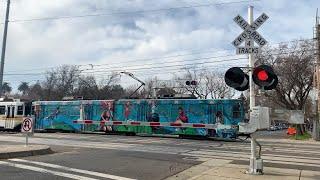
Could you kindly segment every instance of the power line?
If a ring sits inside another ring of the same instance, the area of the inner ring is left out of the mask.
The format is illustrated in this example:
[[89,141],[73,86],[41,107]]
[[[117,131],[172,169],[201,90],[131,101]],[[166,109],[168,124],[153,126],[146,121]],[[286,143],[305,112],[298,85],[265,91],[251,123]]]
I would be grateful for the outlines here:
[[[173,67],[182,66],[180,65],[172,65],[160,66],[156,66],[137,68],[131,68],[133,67],[147,65],[157,65],[167,63],[173,63],[184,62],[195,61],[211,59],[236,56],[234,55],[226,55],[224,56],[215,56],[199,58],[184,60],[178,61],[164,62],[158,63],[140,64],[131,66],[127,66],[124,68],[120,67],[122,66],[117,66],[104,68],[88,69],[80,70],[82,74],[83,73],[105,72],[107,70],[118,71],[122,71],[126,70],[130,71],[139,70],[146,70],[156,68]],[[190,66],[216,63],[219,62],[232,61],[236,60],[247,59],[248,58],[235,58],[231,59],[225,59],[217,61],[209,61],[185,64],[182,65],[184,66]],[[27,76],[32,75],[30,76],[39,75],[43,75],[47,72],[42,72],[38,73],[14,73],[10,74],[8,73],[4,75],[15,76]],[[295,52],[300,52],[298,51],[292,51],[292,52],[272,53],[269,55],[276,55],[287,54]],[[305,50],[308,51],[313,51],[316,49],[312,49],[310,50]],[[119,69],[114,69],[114,68],[118,68]],[[99,71],[99,70],[103,70],[104,71]]]
[[[200,54],[209,54],[210,52],[209,50],[208,52],[201,53],[203,52],[191,53],[174,55],[170,56],[156,57],[151,58],[135,59],[131,59],[133,60],[118,63],[106,64],[95,64],[77,65],[75,66],[81,67],[90,65],[94,67],[95,66],[99,67],[102,66],[108,66],[108,68],[83,69],[80,71],[91,71],[103,69],[104,70],[109,70],[113,68],[119,68],[127,63],[143,61],[144,62],[149,60],[150,61],[160,59],[166,59],[170,58],[186,56]],[[133,67],[147,65],[161,64],[168,63],[176,63],[180,62],[197,61],[207,59],[219,58],[236,56],[237,55],[226,54],[228,55],[220,56],[215,56],[200,58],[176,61],[168,61],[156,63],[152,63],[146,64],[147,63],[141,64],[134,64],[130,66],[126,66],[126,68],[129,67]],[[14,76],[16,75],[19,76],[41,75],[47,73],[45,72],[38,72],[36,73],[5,73],[5,75]],[[6,71],[9,72],[25,71],[36,70],[40,70],[44,68],[35,68],[33,69],[24,70],[10,71]],[[279,54],[273,53],[271,54],[274,55],[287,54],[292,53],[298,51],[291,51],[289,52],[284,52]],[[286,41],[288,42],[303,41],[307,40],[308,41],[313,39],[306,39],[304,40],[300,40]],[[227,50],[215,51],[216,52],[224,52],[231,51],[231,49],[225,49]],[[52,67],[43,69],[51,69],[56,67]],[[276,44],[287,43],[285,42],[281,42],[280,43],[276,43]],[[311,49],[307,51],[313,51],[316,49]],[[116,65],[118,66],[113,66]],[[60,66],[55,66],[58,67]]]
[[224,5],[229,4],[233,4],[246,3],[254,1],[261,1],[259,0],[244,0],[240,1],[235,1],[219,3],[212,3],[195,5],[185,6],[176,7],[157,9],[145,10],[122,12],[116,12],[95,14],[77,15],[69,16],[49,17],[38,18],[28,19],[14,19],[9,22],[22,22],[41,21],[55,20],[62,19],[70,19],[79,18],[94,17],[103,16],[122,15],[141,14],[159,12],[166,11],[170,11],[180,9],[186,9],[195,8],[206,7]]
[[[125,69],[121,68],[123,69],[111,69],[114,71],[122,71],[126,70],[130,71],[146,69],[148,70],[149,69],[156,69],[168,67],[181,67],[182,65],[165,65],[167,66],[163,66],[147,67],[139,68]],[[246,58],[233,58],[235,59],[222,60],[210,62],[206,61],[207,62],[192,63],[188,64],[184,64],[183,66],[191,66],[200,65],[216,63],[221,62],[232,61],[244,59],[248,59]],[[104,71],[93,71],[96,72],[106,72]],[[107,70],[111,68],[106,68],[103,70]],[[209,57],[207,58],[203,58],[206,59],[212,59]]]
[[[173,55],[169,55],[175,53],[170,53],[168,55],[156,57],[138,58],[127,61],[116,63],[112,63],[112,65],[119,64],[121,64],[133,62],[138,62],[143,61],[143,62],[151,60],[164,59],[168,59],[176,57],[191,56],[191,55],[204,54],[209,54],[214,53],[231,51],[231,49],[224,49],[226,50],[212,51],[198,51],[190,53]],[[49,70],[54,68],[58,68],[60,66],[51,66],[53,67],[41,68],[26,69],[20,70],[10,70],[5,72],[16,72],[23,71],[42,70]],[[101,66],[110,65],[110,63],[108,64],[83,64],[75,65],[79,67],[88,66]],[[119,61],[125,58],[120,58],[122,59],[118,59],[114,60],[113,58],[113,61]],[[186,51],[184,50],[180,50],[177,52],[182,51]],[[197,50],[199,50],[198,48]]]
[[[235,56],[237,55],[225,55],[223,56],[215,56],[205,57],[189,59],[174,61],[165,61],[154,63],[148,63],[140,64],[129,66],[124,66],[127,68],[139,66],[154,65],[168,64],[177,63],[181,63],[193,61],[193,62],[196,61],[210,59],[223,58]],[[110,64],[109,63],[109,67],[105,68],[107,67],[101,68],[89,69],[83,70],[86,71],[97,70],[104,69],[108,69],[106,70],[114,68],[120,68],[120,66],[110,66]]]

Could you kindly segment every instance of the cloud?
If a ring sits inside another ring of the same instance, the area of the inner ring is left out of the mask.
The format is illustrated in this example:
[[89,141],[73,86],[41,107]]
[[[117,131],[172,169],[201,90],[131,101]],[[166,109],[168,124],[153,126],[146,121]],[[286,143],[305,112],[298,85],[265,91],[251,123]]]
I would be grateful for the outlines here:
[[[167,11],[150,11],[149,10],[210,3],[220,3],[207,0],[199,1],[177,1],[165,0],[161,1],[151,0],[121,0],[113,1],[91,0],[18,0],[12,2],[11,20],[34,19],[44,17],[54,17],[93,14],[110,14],[101,16],[41,21],[19,22],[12,22],[9,26],[7,56],[5,64],[5,73],[40,72],[45,71],[49,67],[57,66],[63,64],[108,64],[98,68],[107,69],[105,73],[110,73],[112,69],[127,69],[131,66],[141,66],[147,63],[159,63],[169,61],[182,61],[186,59],[195,59],[203,57],[213,56],[222,50],[235,54],[235,50],[231,43],[242,31],[232,20],[235,15],[240,14],[247,19],[247,3],[238,3],[194,8],[178,9]],[[320,5],[318,0],[308,1],[291,0],[273,1],[262,0],[254,3],[255,7],[254,11],[255,17],[264,12],[271,17],[258,31],[271,43],[301,38],[312,38],[312,28],[314,21],[315,7]],[[42,77],[38,76],[4,76],[14,87],[21,81],[32,81]],[[142,77],[144,78],[157,75],[158,70],[146,70],[137,71],[138,74],[149,74]],[[198,52],[193,55],[181,56],[169,59],[159,58],[165,56],[193,53]],[[179,71],[175,68],[167,68],[167,72]],[[199,52],[207,52],[211,50],[211,54],[200,54]],[[135,61],[135,59],[144,59],[150,58],[144,61]],[[209,60],[195,60],[195,62],[203,62]],[[139,11],[149,11],[146,13],[138,13]],[[182,66],[187,63],[176,63]],[[117,12],[133,12],[137,13],[121,13]],[[159,78],[166,76],[159,74]],[[1,13],[5,10],[3,5]],[[3,13],[0,18],[5,18]]]

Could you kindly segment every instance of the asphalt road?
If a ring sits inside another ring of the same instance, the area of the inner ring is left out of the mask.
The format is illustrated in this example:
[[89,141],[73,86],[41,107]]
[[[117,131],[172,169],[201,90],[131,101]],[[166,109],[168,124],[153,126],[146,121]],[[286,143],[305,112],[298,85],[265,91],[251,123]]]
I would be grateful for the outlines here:
[[[66,134],[56,133],[42,134],[42,133],[30,138],[30,143],[50,145],[55,152],[54,154],[15,159],[4,160],[0,161],[0,169],[1,179],[112,179],[126,180],[133,179],[164,179],[197,164],[201,163],[213,158],[233,160],[232,163],[237,164],[249,164],[248,159],[250,155],[250,144],[247,142],[230,142],[206,140],[196,140],[171,138],[109,135],[81,134]],[[320,171],[320,146],[316,144],[305,144],[288,142],[284,139],[278,138],[267,138],[259,142],[263,145],[263,158],[266,166]],[[20,134],[10,134],[0,133],[0,143],[5,144],[20,143],[24,143],[24,137]],[[266,138],[269,134],[262,134]],[[271,137],[276,137],[273,133]]]

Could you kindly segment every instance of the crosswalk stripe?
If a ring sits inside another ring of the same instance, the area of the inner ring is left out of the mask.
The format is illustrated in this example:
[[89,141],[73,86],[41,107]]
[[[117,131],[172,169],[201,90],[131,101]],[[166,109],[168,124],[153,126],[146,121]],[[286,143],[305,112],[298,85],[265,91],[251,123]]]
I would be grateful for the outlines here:
[[52,168],[75,172],[84,174],[88,174],[94,176],[100,177],[107,178],[115,180],[135,180],[133,179],[124,177],[113,175],[107,174],[91,171],[79,169],[73,168],[68,167],[54,164],[41,162],[37,161],[32,161],[20,159],[9,159],[9,161],[20,162],[29,163]]
[[22,169],[25,169],[38,172],[45,173],[53,174],[54,175],[68,178],[72,179],[83,180],[99,180],[97,179],[91,178],[83,176],[68,173],[58,172],[60,171],[55,171],[43,168],[42,168],[31,166],[20,164],[8,162],[2,161],[0,161],[1,166],[2,165],[5,165],[14,167]]
[[[297,150],[295,151],[284,151],[277,150],[279,151],[272,151],[272,153],[268,152],[266,152],[262,151],[262,156],[266,155],[275,156],[286,156],[286,157],[290,156],[290,157],[306,159],[320,160],[320,158],[318,157],[309,157],[305,155],[309,154],[304,151]],[[222,149],[217,148],[213,149],[209,149],[211,150],[205,149],[200,149],[196,151],[190,151],[193,152],[200,152],[198,151],[205,152],[213,152],[211,153],[220,152],[226,152],[232,154],[237,154],[241,153],[245,154],[249,154],[252,153],[248,150],[244,151],[239,151],[236,149],[230,150],[232,149]],[[285,153],[283,152],[290,153],[295,153],[293,154],[288,154],[284,155],[279,153]]]
[[[235,160],[239,160],[237,159],[243,158],[248,160],[250,156],[250,154],[248,153],[237,152],[219,151],[214,151],[216,152],[210,151],[211,152],[205,151],[194,151],[190,152],[181,154],[186,156],[205,157],[209,157],[214,158],[225,157],[232,158]],[[279,155],[275,156],[272,154],[268,154],[270,155],[262,155],[262,159],[264,159],[264,161],[275,162],[273,161],[278,161],[284,164],[288,163],[289,164],[301,165],[305,165],[317,167],[320,167],[320,165],[319,160],[310,160],[300,159],[294,156],[283,156]]]

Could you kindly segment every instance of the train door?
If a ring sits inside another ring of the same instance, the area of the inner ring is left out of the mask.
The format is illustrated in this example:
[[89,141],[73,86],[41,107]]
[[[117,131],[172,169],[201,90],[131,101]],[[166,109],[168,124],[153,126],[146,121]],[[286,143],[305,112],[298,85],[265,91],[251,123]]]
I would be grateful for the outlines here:
[[8,129],[12,129],[14,128],[14,124],[15,120],[14,122],[15,112],[15,106],[13,105],[7,105],[6,117],[7,117],[5,124],[5,128]]
[[6,117],[6,106],[5,105],[1,105],[0,108],[0,128],[5,128],[5,124],[6,120],[5,121]]
[[6,116],[8,117],[6,118],[14,118],[15,116],[15,106],[13,105],[8,105],[7,107],[7,111],[5,112],[7,112]]

